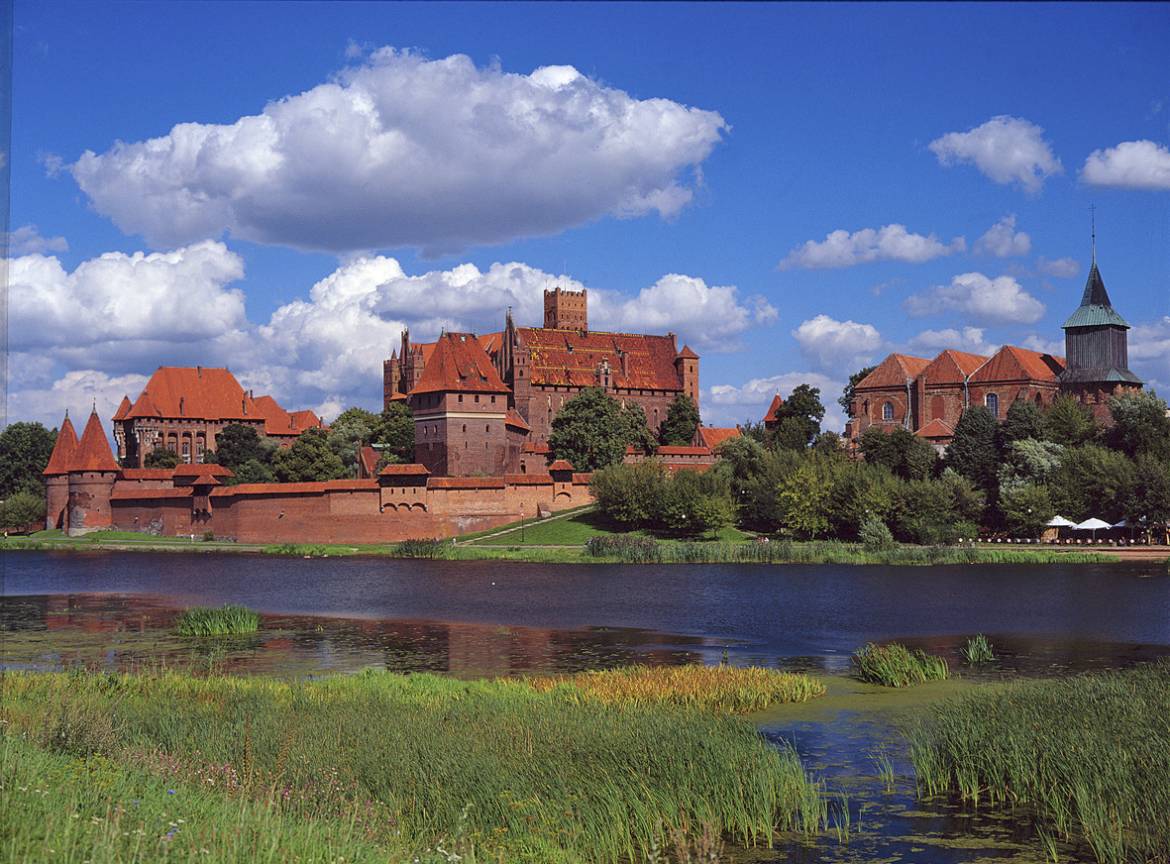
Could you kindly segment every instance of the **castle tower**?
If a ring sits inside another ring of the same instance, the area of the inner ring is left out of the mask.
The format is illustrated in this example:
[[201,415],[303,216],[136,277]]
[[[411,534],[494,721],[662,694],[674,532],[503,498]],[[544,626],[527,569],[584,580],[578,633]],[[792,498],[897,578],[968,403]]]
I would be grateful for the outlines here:
[[69,474],[78,448],[78,439],[67,412],[58,432],[54,447],[47,465],[43,472],[46,485],[46,529],[68,529],[67,518],[69,492]]
[[69,485],[67,531],[72,536],[112,526],[111,495],[120,470],[114,458],[95,406],[88,420],[72,460],[68,477]]
[[677,355],[674,362],[679,378],[683,393],[691,398],[697,409],[699,405],[699,356],[689,346],[685,345]]
[[1092,263],[1080,305],[1064,324],[1067,367],[1059,377],[1061,389],[1089,406],[1098,420],[1109,420],[1108,400],[1112,396],[1135,391],[1142,387],[1142,382],[1128,367],[1127,337],[1128,323],[1114,310],[1096,263],[1094,250]]
[[578,292],[561,290],[560,286],[551,291],[544,290],[544,328],[549,329],[559,329],[588,331],[587,314],[587,288]]

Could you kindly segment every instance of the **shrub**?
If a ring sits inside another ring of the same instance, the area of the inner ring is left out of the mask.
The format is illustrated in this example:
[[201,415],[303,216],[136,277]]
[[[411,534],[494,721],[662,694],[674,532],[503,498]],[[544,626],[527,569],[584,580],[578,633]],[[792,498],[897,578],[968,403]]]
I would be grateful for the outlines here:
[[585,546],[587,554],[593,557],[615,557],[626,563],[659,563],[663,559],[659,543],[652,538],[642,537],[626,534],[617,535],[597,535],[589,539]]
[[995,658],[993,647],[985,635],[980,633],[968,639],[962,650],[963,657],[969,665],[976,665],[981,663],[992,662]]
[[945,680],[948,676],[948,667],[945,659],[919,650],[912,651],[899,643],[880,646],[870,642],[852,654],[852,664],[858,678],[863,681],[891,687],[903,687],[932,680]]
[[874,515],[865,519],[861,526],[860,532],[860,539],[865,549],[871,551],[889,549],[895,545],[893,536],[883,520]]
[[397,543],[394,547],[394,553],[397,557],[408,558],[432,559],[445,557],[448,544],[438,538],[412,538]]
[[0,528],[7,529],[23,529],[31,525],[35,525],[39,528],[43,527],[46,514],[45,496],[25,491],[20,491],[9,496],[0,506]]
[[175,623],[175,630],[179,635],[204,637],[211,636],[236,635],[257,632],[260,624],[260,615],[240,605],[227,604],[220,608],[194,607],[183,612]]

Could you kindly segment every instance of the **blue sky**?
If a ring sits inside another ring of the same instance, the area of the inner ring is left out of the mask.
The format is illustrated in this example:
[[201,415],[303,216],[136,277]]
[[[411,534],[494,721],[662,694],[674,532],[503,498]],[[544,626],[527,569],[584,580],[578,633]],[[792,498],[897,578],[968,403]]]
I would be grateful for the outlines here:
[[15,3],[9,418],[57,422],[65,406],[81,412],[93,398],[106,413],[160,363],[228,365],[255,391],[271,391],[288,407],[378,406],[381,363],[402,324],[424,339],[441,328],[499,329],[504,304],[536,323],[540,290],[564,277],[591,288],[595,326],[677,332],[702,354],[703,418],[713,425],[758,418],[772,395],[805,380],[823,387],[831,409],[849,372],[896,349],[931,356],[945,346],[985,351],[1006,343],[1058,351],[1062,322],[1078,302],[1089,261],[1089,205],[1096,207],[1099,264],[1116,306],[1131,324],[1131,366],[1155,386],[1170,387],[1170,5],[993,5],[189,4]]

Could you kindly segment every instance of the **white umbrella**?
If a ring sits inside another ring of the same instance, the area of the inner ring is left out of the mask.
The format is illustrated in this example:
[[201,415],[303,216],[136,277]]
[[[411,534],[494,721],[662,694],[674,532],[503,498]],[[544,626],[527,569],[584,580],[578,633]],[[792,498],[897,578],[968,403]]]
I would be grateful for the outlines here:
[[1120,521],[1112,525],[1113,528],[1123,528],[1128,527],[1128,523],[1126,519],[1121,519]]
[[1086,520],[1074,526],[1074,530],[1091,530],[1093,533],[1093,538],[1095,541],[1095,531],[1099,529],[1107,529],[1113,527],[1108,523],[1096,517]]
[[1076,527],[1076,523],[1061,516],[1057,515],[1045,524],[1049,527]]

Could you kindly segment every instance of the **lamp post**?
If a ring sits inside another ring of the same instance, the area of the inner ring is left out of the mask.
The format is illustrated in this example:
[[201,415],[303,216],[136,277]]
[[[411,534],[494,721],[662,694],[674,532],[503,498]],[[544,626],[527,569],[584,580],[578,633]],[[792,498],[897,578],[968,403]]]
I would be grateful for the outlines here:
[[519,510],[521,519],[521,542],[523,546],[525,541],[524,528],[525,528],[524,521],[524,507],[521,502]]

